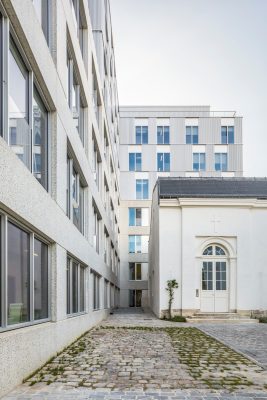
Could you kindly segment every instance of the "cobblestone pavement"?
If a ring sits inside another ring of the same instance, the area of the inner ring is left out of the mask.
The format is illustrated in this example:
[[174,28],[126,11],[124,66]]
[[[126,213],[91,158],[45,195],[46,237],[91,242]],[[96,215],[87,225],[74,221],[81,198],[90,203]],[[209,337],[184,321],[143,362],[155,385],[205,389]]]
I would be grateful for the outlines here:
[[217,325],[202,325],[198,327],[203,331],[217,338],[233,348],[245,354],[256,361],[267,370],[267,324],[255,324],[251,325],[243,324],[234,325],[221,324]]
[[[213,400],[219,399],[230,400],[250,399],[267,400],[267,372],[240,354],[197,329],[195,324],[168,323],[157,319],[149,313],[119,313],[112,315],[98,327],[90,331],[45,366],[33,377],[3,399],[9,400],[91,399],[184,399],[189,398]],[[238,335],[252,337],[241,345],[248,346],[248,351],[255,345],[254,336],[260,336],[257,349],[267,352],[262,343],[266,343],[265,330],[257,325],[228,325],[200,325],[199,327],[204,331],[218,337],[221,341],[228,341],[233,349]],[[231,335],[231,329],[236,333]],[[237,346],[237,350],[243,350]]]

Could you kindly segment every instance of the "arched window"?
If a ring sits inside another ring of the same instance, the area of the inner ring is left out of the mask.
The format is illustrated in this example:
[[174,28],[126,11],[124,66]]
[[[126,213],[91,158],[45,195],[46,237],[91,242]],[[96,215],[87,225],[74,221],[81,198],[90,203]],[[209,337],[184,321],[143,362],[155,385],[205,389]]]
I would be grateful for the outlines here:
[[224,256],[226,255],[225,251],[221,246],[215,245],[211,245],[207,247],[206,247],[202,254],[205,256]]

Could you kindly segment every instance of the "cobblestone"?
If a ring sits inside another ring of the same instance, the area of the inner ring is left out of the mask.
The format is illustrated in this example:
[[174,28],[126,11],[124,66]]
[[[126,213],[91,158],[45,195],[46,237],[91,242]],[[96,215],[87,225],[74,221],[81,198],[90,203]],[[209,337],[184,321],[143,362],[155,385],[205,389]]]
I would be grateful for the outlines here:
[[266,328],[259,325],[199,325],[200,331],[190,324],[172,323],[158,320],[149,313],[128,314],[119,313],[111,316],[97,328],[90,331],[40,370],[27,384],[22,385],[3,399],[8,400],[95,399],[156,399],[235,400],[255,399],[267,400],[267,372],[250,360],[204,333],[210,334],[234,348],[252,357],[248,352],[253,348],[255,361],[265,360],[267,353]]

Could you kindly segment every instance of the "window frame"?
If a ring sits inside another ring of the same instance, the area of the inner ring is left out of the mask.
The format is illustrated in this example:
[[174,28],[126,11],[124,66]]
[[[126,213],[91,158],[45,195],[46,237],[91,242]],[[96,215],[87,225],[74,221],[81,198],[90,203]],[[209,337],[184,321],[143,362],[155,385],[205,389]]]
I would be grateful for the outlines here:
[[[158,152],[157,155],[157,171],[160,172],[170,172],[171,156],[170,152]],[[159,163],[161,162],[160,157],[162,157],[162,169],[160,169],[160,167]],[[168,155],[169,159],[167,162],[165,159]]]
[[[66,263],[66,315],[68,319],[74,316],[86,314],[87,312],[86,280],[87,276],[86,272],[88,268],[86,265],[80,262],[75,258],[68,253],[67,252]],[[78,312],[73,312],[73,275],[72,271],[74,262],[78,267],[78,277],[77,284],[78,292],[77,290]],[[83,268],[84,272],[84,286],[83,290],[84,298],[84,310],[81,310],[81,303],[80,294],[81,288],[80,284],[81,268]],[[69,265],[69,275],[68,272],[68,262],[70,262]],[[69,313],[68,310],[68,304],[69,306]],[[67,291],[69,286],[69,292]]]
[[[82,235],[85,235],[85,192],[86,186],[81,178],[72,156],[67,150],[67,185],[66,194],[67,198],[66,209],[66,214],[73,224],[79,230]],[[73,208],[78,204],[81,213],[80,222],[80,227],[77,227],[74,221],[74,217]],[[73,181],[72,183],[73,175],[74,170],[76,175],[77,180],[75,180],[76,192],[76,198],[74,202],[73,195]],[[80,199],[80,193],[82,188],[82,196]]]
[[[136,179],[136,199],[139,200],[148,200],[149,198],[149,179]],[[147,184],[147,197],[144,197],[144,188],[146,182]],[[138,185],[141,185],[141,192],[140,190],[141,197],[138,196],[138,191],[137,189]]]
[[[199,143],[199,126],[197,125],[186,125],[186,144],[190,144],[194,145]],[[194,134],[194,128],[197,128],[197,135]],[[194,140],[195,136],[197,138],[196,141]],[[188,133],[188,132],[190,128],[190,133]]]
[[[0,293],[1,298],[0,321],[0,333],[3,332],[26,327],[35,325],[47,322],[51,320],[51,292],[52,294],[51,285],[51,247],[49,241],[26,226],[19,221],[18,221],[11,215],[0,210],[0,244],[1,248],[0,271],[1,282]],[[29,263],[30,277],[29,281],[30,285],[29,302],[29,314],[30,320],[25,322],[11,325],[8,325],[8,293],[7,286],[8,264],[8,226],[9,222],[29,235],[30,260]],[[48,317],[41,319],[34,319],[34,311],[35,307],[34,300],[34,243],[35,239],[41,242],[47,246],[47,276],[48,282],[47,293]]]
[[[164,144],[169,145],[170,143],[170,126],[168,125],[157,125],[157,144],[164,145]],[[160,139],[161,136],[162,138],[162,142],[158,139]],[[161,129],[161,133],[160,131]]]
[[[133,152],[135,153],[130,152],[129,155],[129,171],[133,171],[138,172],[142,171],[142,153],[138,152]],[[132,164],[133,161],[133,166]]]
[[[135,128],[135,144],[148,144],[148,125],[136,125]],[[140,129],[140,140],[141,141],[137,140],[138,136],[137,130]],[[145,127],[146,129],[145,133],[144,131],[143,133]],[[144,139],[145,137],[145,141]]]
[[[222,125],[221,128],[221,144],[235,144],[235,126],[233,125]],[[229,132],[229,128],[233,128],[232,132]],[[223,135],[225,135],[225,140],[223,139]],[[229,140],[229,135],[231,138],[231,140]],[[225,129],[225,132],[222,131]]]
[[[144,280],[142,278],[142,263],[140,262],[129,262],[129,281],[140,281]],[[134,279],[131,278],[131,272],[130,270],[131,266],[134,267]],[[138,265],[140,265],[140,270],[141,278],[139,279],[137,278],[138,272]]]
[[[227,152],[223,152],[219,153],[217,152],[215,153],[214,154],[214,167],[215,171],[222,172],[227,172],[228,170],[228,154]],[[226,161],[226,168],[223,168],[223,157],[225,157]],[[219,157],[220,159],[220,163],[216,162],[216,158]],[[217,168],[216,165],[218,166],[218,164],[220,168]]]

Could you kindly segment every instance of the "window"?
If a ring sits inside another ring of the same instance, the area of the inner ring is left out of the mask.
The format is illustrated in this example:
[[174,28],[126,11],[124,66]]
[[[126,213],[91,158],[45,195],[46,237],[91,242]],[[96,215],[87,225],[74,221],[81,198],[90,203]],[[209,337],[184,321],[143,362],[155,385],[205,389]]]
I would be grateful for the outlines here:
[[142,290],[129,290],[129,307],[141,307],[142,305]]
[[35,86],[34,85],[33,100],[33,173],[37,180],[41,183],[43,187],[48,188],[48,173],[47,175],[48,167],[48,114]]
[[82,2],[78,0],[71,0],[71,6],[73,18],[73,20],[79,41],[81,52],[84,57],[84,49],[85,51],[84,44],[84,33],[85,27],[84,29],[83,22],[81,12],[81,10]]
[[93,132],[92,145],[92,166],[94,177],[98,190],[100,189],[101,185],[101,161],[100,154],[97,143],[95,137],[94,133]]
[[148,217],[149,209],[147,208],[129,208],[129,226],[148,226]]
[[234,144],[234,126],[222,126],[221,129],[221,143],[224,144]]
[[210,245],[212,246],[208,246],[203,252],[203,255],[214,256],[212,255],[220,256],[224,256],[226,255],[225,251],[222,247],[218,246]]
[[205,153],[193,153],[193,170],[196,171],[205,171],[206,167]]
[[109,308],[108,301],[108,291],[109,283],[105,278],[104,285],[104,307],[105,309]]
[[142,169],[142,154],[140,153],[129,153],[129,171],[141,171]]
[[33,4],[37,15],[37,17],[42,27],[43,32],[45,37],[48,44],[49,46],[49,7],[48,0],[33,0]]
[[148,179],[137,179],[136,182],[136,199],[148,199]]
[[215,153],[215,170],[218,171],[227,171],[228,167],[228,157],[227,153]]
[[31,324],[36,321],[47,320],[49,316],[48,297],[48,246],[33,233],[25,229],[15,222],[9,219],[7,215],[1,214],[0,216],[1,240],[0,244],[1,266],[1,288],[6,295],[1,297],[0,321],[0,325],[3,329],[21,324],[23,326]]
[[160,171],[169,172],[170,170],[170,153],[157,153],[157,170]]
[[104,260],[105,264],[108,264],[109,256],[109,235],[107,230],[105,226],[104,228]]
[[84,146],[84,135],[85,129],[84,122],[85,124],[84,113],[84,108],[83,101],[81,97],[81,92],[76,75],[75,70],[74,62],[70,54],[69,50],[67,50],[67,56],[68,78],[68,84],[67,95],[69,107],[72,113],[75,126],[77,130],[81,140]]
[[144,235],[129,235],[129,253],[148,253],[148,236]]
[[129,263],[129,271],[130,275],[129,276],[129,280],[141,280],[142,278],[142,264],[140,263]]
[[99,310],[100,308],[100,297],[99,288],[100,280],[100,276],[94,272],[92,273],[93,275],[93,310]]
[[93,206],[93,244],[95,249],[97,253],[99,253],[100,247],[100,223],[101,217],[98,211],[94,205]]
[[157,144],[169,144],[170,142],[170,127],[168,126],[157,126]]
[[68,155],[67,160],[67,214],[77,228],[82,234],[84,231],[84,188],[81,182],[80,177],[75,168],[73,160]]
[[148,126],[137,126],[135,127],[136,133],[136,144],[148,144]]
[[198,144],[198,126],[186,126],[186,144]]
[[[9,82],[9,100],[8,104],[9,114],[9,133],[8,142],[10,146],[20,159],[33,174],[46,190],[48,189],[48,112],[35,85],[34,85],[27,69],[11,37],[10,39],[9,60],[9,76],[12,76]],[[31,89],[33,84],[33,97],[31,94]],[[32,119],[30,117],[30,108],[32,111]]]
[[67,314],[75,314],[80,313],[85,311],[85,273],[86,267],[80,263],[76,260],[68,256],[67,259]]

